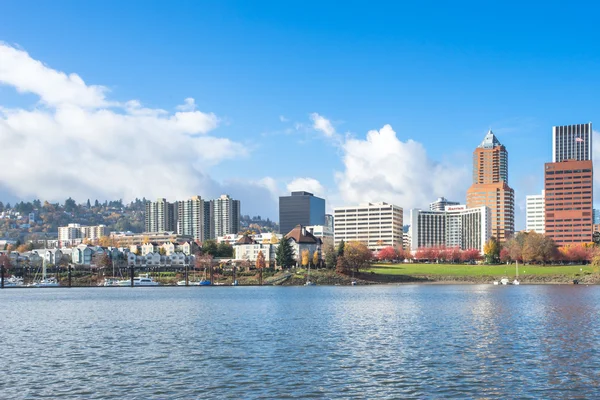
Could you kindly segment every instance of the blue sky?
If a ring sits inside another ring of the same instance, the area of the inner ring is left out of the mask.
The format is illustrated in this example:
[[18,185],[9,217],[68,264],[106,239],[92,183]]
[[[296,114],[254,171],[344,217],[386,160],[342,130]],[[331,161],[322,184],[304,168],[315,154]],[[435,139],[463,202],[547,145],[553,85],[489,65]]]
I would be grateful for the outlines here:
[[[39,173],[19,183],[19,176],[5,176],[0,182],[4,198],[56,197],[57,201],[72,195],[82,202],[88,197],[182,197],[198,193],[209,198],[225,190],[242,201],[243,213],[277,218],[277,196],[301,185],[327,198],[329,207],[365,201],[391,201],[405,208],[424,206],[442,195],[462,201],[470,182],[471,154],[490,127],[509,151],[509,184],[515,189],[518,203],[524,207],[524,196],[542,191],[543,163],[551,160],[551,126],[597,121],[600,53],[597,49],[599,34],[590,17],[599,11],[594,3],[572,3],[470,2],[360,2],[266,1],[165,2],[129,1],[69,1],[49,2],[8,0],[0,5],[0,41],[53,70],[80,76],[86,84],[106,87],[106,98],[114,102],[139,101],[143,107],[172,113],[187,98],[194,98],[195,110],[214,115],[217,121],[187,135],[229,140],[222,156],[209,140],[203,152],[214,154],[214,160],[206,161],[205,154],[181,156],[163,143],[152,149],[155,137],[143,130],[114,134],[114,147],[143,140],[148,142],[134,152],[174,151],[159,162],[162,171],[173,166],[173,174],[189,174],[194,184],[183,187],[166,175],[156,176],[156,171],[142,172],[149,159],[140,158],[132,168],[136,173],[114,172],[110,191],[102,174],[87,182],[74,173],[57,176]],[[0,75],[0,108],[49,112],[54,119],[62,106],[40,100],[39,89],[26,89]],[[53,159],[61,170],[86,169],[98,154],[82,159],[67,151]],[[63,124],[58,130],[65,138],[56,154],[78,141]],[[371,158],[378,148],[398,149],[377,161]],[[369,145],[366,133],[377,129],[380,143]],[[334,132],[316,127],[317,114],[329,123]],[[524,212],[517,211],[517,228],[524,229]],[[395,138],[380,132],[388,123],[395,133]],[[361,170],[366,168],[374,176],[370,183]],[[123,108],[113,107],[115,114],[128,114]],[[405,163],[420,163],[408,172]],[[12,121],[13,132],[24,124]],[[117,137],[130,134],[121,144]],[[104,134],[78,131],[80,135]],[[54,190],[41,187],[50,182]]]

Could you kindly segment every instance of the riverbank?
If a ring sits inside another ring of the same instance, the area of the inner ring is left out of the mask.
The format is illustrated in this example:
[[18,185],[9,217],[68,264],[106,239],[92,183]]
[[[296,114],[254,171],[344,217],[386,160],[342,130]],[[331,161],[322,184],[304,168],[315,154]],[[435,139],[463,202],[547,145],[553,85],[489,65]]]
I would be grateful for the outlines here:
[[[451,264],[374,264],[371,269],[352,274],[340,274],[330,269],[322,269],[314,270],[296,269],[281,271],[263,270],[262,285],[281,286],[302,286],[308,281],[322,286],[355,285],[403,284],[490,284],[505,277],[512,281],[516,278],[516,267],[512,265],[473,265]],[[600,284],[600,273],[594,271],[593,267],[589,265],[563,266],[520,266],[518,278],[521,284],[572,284],[575,279],[582,284]],[[260,274],[255,270],[250,271],[238,271],[235,278],[240,286],[256,286],[260,284]],[[151,273],[153,278],[163,286],[171,286],[184,279],[183,274],[170,272]],[[71,286],[96,286],[102,282],[104,277],[88,275],[73,277]],[[213,284],[231,286],[234,278],[231,273],[215,274]],[[63,273],[59,278],[61,285],[68,286],[67,275]],[[202,277],[196,274],[189,277],[190,281],[196,281]]]

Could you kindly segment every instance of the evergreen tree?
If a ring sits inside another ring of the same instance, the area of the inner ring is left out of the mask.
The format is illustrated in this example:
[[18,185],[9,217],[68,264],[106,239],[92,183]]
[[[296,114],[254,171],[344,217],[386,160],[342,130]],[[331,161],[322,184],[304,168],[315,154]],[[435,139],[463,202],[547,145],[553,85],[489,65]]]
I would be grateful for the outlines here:
[[89,210],[91,207],[90,199],[87,199],[87,200],[86,206]]
[[337,252],[337,256],[340,257],[344,256],[345,244],[343,240],[341,240],[340,244],[339,244]]
[[94,205],[94,207],[99,207],[99,202],[96,198]]
[[234,256],[234,250],[232,245],[224,241],[220,243],[219,243],[217,247],[217,257],[230,258]]
[[42,205],[40,200],[38,199],[33,200],[33,204],[32,202],[34,208],[39,210],[40,209],[42,208]]
[[208,254],[214,257],[218,257],[218,245],[216,241],[212,239],[209,239],[204,242],[202,246],[202,250],[203,254]]
[[64,210],[67,212],[71,212],[75,210],[77,206],[75,200],[74,200],[70,197],[66,200],[65,201],[64,206]]
[[287,239],[286,239],[284,235],[280,241],[276,253],[276,261],[279,266],[286,268],[293,266],[295,262],[293,255],[293,250]]

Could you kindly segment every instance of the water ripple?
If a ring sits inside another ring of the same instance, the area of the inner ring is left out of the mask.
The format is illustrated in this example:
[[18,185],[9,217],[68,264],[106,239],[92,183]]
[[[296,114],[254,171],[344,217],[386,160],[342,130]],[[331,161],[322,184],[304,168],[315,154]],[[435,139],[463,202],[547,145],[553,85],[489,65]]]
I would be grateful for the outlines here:
[[373,287],[225,288],[138,290],[61,289],[0,291],[4,311],[0,316],[0,340],[2,344],[0,398],[23,399],[51,398],[76,399],[253,398],[257,399],[288,398],[485,398],[596,398],[600,387],[599,326],[600,288],[569,286],[523,286],[519,287],[406,285]]

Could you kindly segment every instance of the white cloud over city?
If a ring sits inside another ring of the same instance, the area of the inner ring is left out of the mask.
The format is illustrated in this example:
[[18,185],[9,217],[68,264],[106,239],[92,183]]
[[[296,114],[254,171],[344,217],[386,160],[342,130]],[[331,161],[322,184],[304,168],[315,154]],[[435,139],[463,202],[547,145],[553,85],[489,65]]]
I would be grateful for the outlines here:
[[12,87],[18,92],[33,94],[39,98],[39,102],[27,108],[11,108],[0,105],[0,167],[4,172],[0,177],[0,185],[16,196],[26,199],[36,197],[52,200],[63,200],[68,195],[80,201],[89,198],[122,198],[126,200],[144,196],[151,198],[159,197],[180,198],[207,191],[214,195],[220,191],[219,185],[207,173],[211,167],[229,159],[248,156],[247,146],[229,139],[209,134],[219,126],[220,119],[212,113],[196,110],[194,98],[186,98],[173,112],[145,107],[136,98],[122,103],[110,99],[106,87],[86,84],[77,74],[67,74],[45,65],[22,50],[0,43],[0,85]]
[[[437,162],[431,159],[423,145],[415,140],[401,141],[390,125],[385,125],[380,129],[367,132],[366,137],[347,135],[342,139],[328,119],[317,113],[311,113],[310,118],[313,123],[313,129],[324,134],[328,137],[338,136],[342,160],[343,170],[335,172],[335,180],[336,188],[324,194],[332,203],[331,207],[369,202],[387,201],[401,206],[406,210],[425,207],[439,196],[443,196],[460,201],[464,201],[466,191],[470,182],[469,166],[458,163],[449,164]],[[323,190],[320,182],[311,178],[295,179],[290,186],[299,191],[302,187],[316,191]]]
[[[59,202],[70,196],[81,202],[88,198],[131,200],[135,197],[181,199],[196,194],[211,198],[225,192],[243,201],[243,213],[264,215],[277,218],[277,197],[295,190],[305,190],[327,199],[329,207],[369,201],[385,201],[397,204],[405,208],[423,207],[440,195],[463,200],[469,169],[434,162],[420,143],[413,140],[401,141],[390,125],[368,132],[365,137],[339,134],[329,119],[315,111],[308,115],[313,131],[319,133],[335,147],[334,157],[342,157],[340,171],[323,170],[323,176],[258,177],[254,180],[241,180],[234,177],[219,182],[211,177],[211,169],[223,162],[246,156],[252,163],[252,154],[245,144],[214,134],[222,121],[215,114],[198,110],[194,98],[189,97],[172,106],[172,111],[144,106],[139,99],[121,101],[113,100],[107,86],[87,84],[79,75],[56,70],[31,56],[25,51],[0,42],[0,85],[13,88],[17,93],[34,95],[38,100],[26,107],[11,107],[0,104],[0,168],[7,173],[0,175],[0,189],[17,198],[26,199],[39,198]],[[328,188],[322,183],[325,178],[335,183]],[[286,117],[280,116],[280,122],[290,122]],[[295,122],[308,128],[308,124]]]

